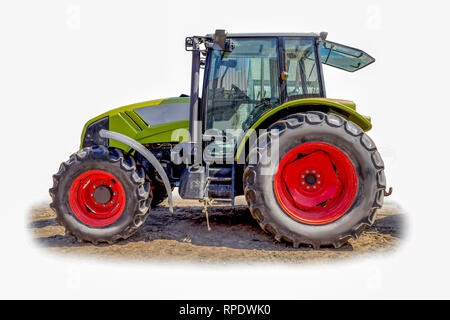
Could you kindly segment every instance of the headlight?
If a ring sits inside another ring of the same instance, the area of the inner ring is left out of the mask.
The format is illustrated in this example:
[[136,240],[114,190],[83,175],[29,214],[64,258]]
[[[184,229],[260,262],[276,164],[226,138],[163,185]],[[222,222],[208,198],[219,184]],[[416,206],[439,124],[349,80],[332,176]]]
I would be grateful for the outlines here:
[[100,137],[99,132],[102,129],[109,130],[109,117],[105,117],[105,118],[100,119],[90,124],[86,129],[83,141],[83,143],[82,147],[88,147],[96,145],[101,145],[108,146],[108,139],[107,139]]

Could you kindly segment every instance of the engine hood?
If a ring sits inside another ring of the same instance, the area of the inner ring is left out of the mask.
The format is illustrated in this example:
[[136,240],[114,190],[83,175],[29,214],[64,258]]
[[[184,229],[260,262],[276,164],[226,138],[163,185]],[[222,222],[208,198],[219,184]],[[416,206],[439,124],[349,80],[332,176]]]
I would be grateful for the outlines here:
[[[81,138],[81,148],[83,147],[86,131],[89,126],[94,125],[101,119],[108,119],[108,124],[109,130],[124,134],[134,139],[143,144],[150,143],[174,142],[172,136],[174,130],[182,128],[188,128],[189,124],[189,97],[177,97],[175,98],[167,98],[163,99],[146,101],[112,109],[96,117],[89,120],[84,126]],[[128,151],[126,146],[111,140],[108,145],[119,147]]]

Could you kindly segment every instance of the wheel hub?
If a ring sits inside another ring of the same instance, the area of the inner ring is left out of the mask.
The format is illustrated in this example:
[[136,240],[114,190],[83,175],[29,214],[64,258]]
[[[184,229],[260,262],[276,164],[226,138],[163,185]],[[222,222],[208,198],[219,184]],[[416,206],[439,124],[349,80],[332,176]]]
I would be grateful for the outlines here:
[[358,184],[356,171],[349,157],[341,150],[329,144],[320,142],[309,142],[296,147],[289,151],[280,161],[275,177],[274,185],[277,199],[287,214],[300,221],[311,224],[321,224],[336,220],[346,212],[355,199]]
[[305,176],[304,180],[308,185],[313,186],[316,184],[317,180],[317,178],[315,174],[311,173]]
[[101,186],[97,188],[96,188],[93,194],[93,197],[97,203],[105,204],[111,200],[112,196],[112,192],[110,188],[106,186]]
[[117,220],[124,211],[126,198],[124,189],[122,185],[115,176],[108,172],[100,170],[89,170],[79,175],[73,182],[69,191],[69,203],[75,216],[85,223],[91,226],[105,226],[110,224]]
[[[335,172],[331,161],[327,153],[323,151],[318,150],[305,155],[297,160],[286,165],[283,171],[282,176],[288,191],[292,198],[293,202],[298,209],[308,210],[327,200],[334,198],[342,189],[342,184]],[[300,177],[301,184],[297,183],[298,179]]]

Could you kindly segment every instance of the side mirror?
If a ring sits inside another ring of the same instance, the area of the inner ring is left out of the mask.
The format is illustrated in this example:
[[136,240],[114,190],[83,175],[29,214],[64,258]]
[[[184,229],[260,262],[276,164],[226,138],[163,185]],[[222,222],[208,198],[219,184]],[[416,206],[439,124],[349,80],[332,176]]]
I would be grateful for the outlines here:
[[214,44],[215,45],[217,45],[221,50],[225,50],[226,42],[226,31],[222,29],[217,29],[216,31],[215,29]]
[[328,32],[320,32],[320,37],[322,41],[325,41],[328,35]]
[[233,45],[230,40],[227,39],[227,33],[225,30],[221,29],[217,29],[215,32],[214,38],[213,49],[215,50],[219,50],[227,52],[231,52],[233,49]]

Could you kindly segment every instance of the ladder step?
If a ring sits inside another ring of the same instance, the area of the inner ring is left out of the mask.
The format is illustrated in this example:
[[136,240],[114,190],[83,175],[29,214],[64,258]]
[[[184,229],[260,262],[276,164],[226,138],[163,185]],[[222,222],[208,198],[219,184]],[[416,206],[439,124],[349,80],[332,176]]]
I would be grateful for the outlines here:
[[212,167],[208,166],[208,171],[207,169],[208,175],[208,176],[213,177],[231,177],[232,175],[232,168],[230,167]]
[[208,180],[212,182],[228,182],[232,181],[232,178],[228,178],[212,177],[207,177],[207,181]]
[[[203,194],[205,198],[206,197],[214,199],[228,199],[232,200],[233,196],[233,168],[230,166],[211,166],[207,163],[206,168],[205,186]],[[220,202],[223,203],[230,203],[230,201],[226,202]]]
[[232,200],[230,199],[231,200],[219,199],[213,199],[211,203],[212,204],[232,204]]

